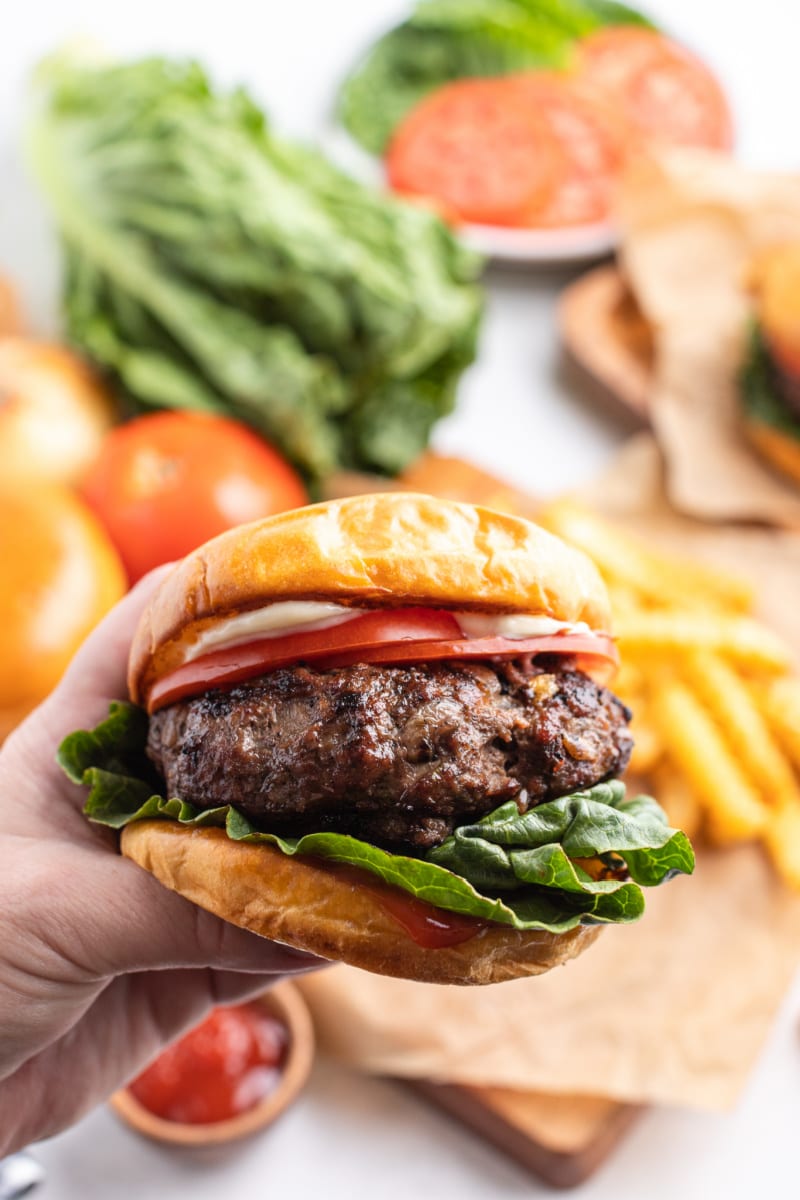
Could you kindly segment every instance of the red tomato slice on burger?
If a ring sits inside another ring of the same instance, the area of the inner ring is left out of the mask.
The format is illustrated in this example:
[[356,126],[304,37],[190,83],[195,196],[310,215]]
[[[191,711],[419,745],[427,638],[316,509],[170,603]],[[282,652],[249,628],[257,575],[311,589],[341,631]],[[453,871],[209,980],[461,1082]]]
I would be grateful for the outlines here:
[[377,610],[327,628],[272,637],[217,650],[187,663],[158,679],[149,692],[148,707],[151,712],[175,701],[220,686],[230,686],[278,668],[307,661],[325,669],[361,663],[425,662],[446,659],[513,658],[542,653],[565,653],[587,661],[587,669],[607,676],[616,666],[619,658],[612,640],[605,636],[559,634],[528,639],[464,638],[454,616],[443,610],[415,608],[394,610]]
[[512,79],[462,79],[437,90],[420,102],[398,127],[389,146],[386,163],[389,182],[396,191],[429,198],[438,203],[446,216],[480,224],[514,226],[525,224],[525,214],[547,197],[560,168],[561,154],[549,129],[532,108],[518,102]]
[[549,193],[530,207],[526,215],[526,225],[542,228],[564,227],[606,221],[610,218],[615,182],[623,165],[632,135],[632,129],[619,110],[605,99],[601,91],[570,76],[531,72],[515,77],[517,103],[527,107],[545,121],[562,151],[563,168],[554,181]]
[[688,50],[654,31],[623,26],[604,29],[582,40],[578,49],[577,69],[581,79],[595,86],[620,105],[626,117],[642,136],[657,143],[725,149],[730,149],[733,142],[732,118],[726,97],[712,72]]
[[442,660],[457,660],[472,661],[485,658],[516,658],[542,654],[567,654],[586,661],[585,666],[590,670],[589,660],[594,660],[594,667],[605,676],[609,668],[617,666],[618,658],[613,641],[607,637],[592,635],[572,635],[564,633],[527,639],[488,638],[451,640],[422,644],[397,644],[372,647],[366,653],[350,651],[317,660],[316,665],[323,669],[345,666],[359,662],[396,664]]

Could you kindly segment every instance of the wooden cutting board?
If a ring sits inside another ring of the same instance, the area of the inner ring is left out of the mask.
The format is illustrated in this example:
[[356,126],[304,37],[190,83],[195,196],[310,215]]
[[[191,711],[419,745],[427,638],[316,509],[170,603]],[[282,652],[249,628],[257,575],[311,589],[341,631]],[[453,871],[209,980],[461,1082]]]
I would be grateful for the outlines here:
[[617,403],[646,422],[649,418],[649,397],[653,383],[654,353],[651,329],[639,310],[622,274],[616,266],[610,265],[594,269],[566,288],[561,297],[558,318],[563,345],[574,362]]
[[427,1101],[445,1111],[545,1183],[557,1188],[572,1188],[583,1182],[601,1166],[643,1110],[640,1106],[622,1104],[603,1097],[564,1096],[499,1088],[461,1086],[414,1080],[407,1085]]

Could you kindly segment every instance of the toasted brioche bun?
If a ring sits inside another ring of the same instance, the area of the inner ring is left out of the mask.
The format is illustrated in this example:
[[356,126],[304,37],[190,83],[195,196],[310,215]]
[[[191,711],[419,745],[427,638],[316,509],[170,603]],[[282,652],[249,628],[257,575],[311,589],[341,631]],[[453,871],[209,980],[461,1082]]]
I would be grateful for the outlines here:
[[232,842],[220,828],[183,829],[176,823],[161,820],[132,823],[122,833],[122,853],[158,878],[161,883],[224,920],[263,936],[325,958],[344,962],[375,973],[440,984],[487,984],[540,974],[575,957],[595,939],[600,927],[579,927],[561,936],[539,931],[522,932],[497,925],[484,926],[469,940],[447,948],[427,949],[419,946],[383,908],[373,891],[329,870],[314,860],[290,858],[271,846]]
[[744,419],[744,433],[762,457],[785,476],[800,485],[800,441],[792,436],[765,422],[751,419]]
[[186,646],[218,618],[283,600],[319,600],[366,607],[428,606],[453,609],[542,615],[566,622],[585,622],[594,630],[607,632],[611,623],[606,588],[590,560],[546,531],[521,518],[470,505],[425,496],[398,492],[357,496],[295,510],[231,530],[205,544],[177,565],[152,598],[140,621],[131,650],[128,682],[132,700],[146,707],[153,682],[182,663]]
[[[147,705],[153,682],[182,662],[186,646],[209,624],[242,611],[286,599],[325,600],[362,607],[430,606],[466,610],[532,613],[608,631],[610,619],[606,589],[590,560],[524,519],[465,504],[402,492],[352,497],[290,512],[227,532],[196,551],[175,568],[151,599],[136,633],[130,657],[129,684],[132,699]],[[597,934],[596,928],[580,927],[564,935],[518,931],[491,923],[463,943],[439,949],[421,948],[388,911],[372,888],[339,874],[319,862],[286,856],[274,847],[233,842],[220,828],[187,829],[167,820],[132,823],[122,834],[122,852],[189,900],[232,923],[288,945],[378,973],[444,984],[491,983],[540,973],[577,955]]]

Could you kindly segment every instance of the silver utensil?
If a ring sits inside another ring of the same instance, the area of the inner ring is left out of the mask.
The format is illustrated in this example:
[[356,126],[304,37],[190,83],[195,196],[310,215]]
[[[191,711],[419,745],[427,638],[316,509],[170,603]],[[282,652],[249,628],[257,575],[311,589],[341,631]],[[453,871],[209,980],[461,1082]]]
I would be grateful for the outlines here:
[[42,1182],[45,1177],[44,1168],[29,1154],[20,1152],[0,1160],[0,1200],[14,1200],[27,1194]]

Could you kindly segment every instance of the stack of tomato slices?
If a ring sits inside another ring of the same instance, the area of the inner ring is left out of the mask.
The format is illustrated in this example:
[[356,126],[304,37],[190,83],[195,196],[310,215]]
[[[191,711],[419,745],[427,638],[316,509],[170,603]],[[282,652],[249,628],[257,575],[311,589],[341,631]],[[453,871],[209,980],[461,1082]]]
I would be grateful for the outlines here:
[[529,72],[497,78],[463,78],[436,90],[413,109],[396,130],[387,153],[387,175],[394,190],[432,199],[449,221],[521,228],[565,228],[609,221],[612,213],[614,187],[627,160],[649,146],[675,145],[730,149],[733,138],[731,114],[723,91],[709,69],[689,51],[654,30],[612,26],[579,41],[570,70],[558,73]]
[[440,660],[519,659],[544,654],[561,654],[575,658],[578,666],[594,677],[608,678],[618,666],[618,654],[612,638],[603,634],[564,633],[521,639],[498,637],[465,638],[453,614],[443,610],[418,607],[374,610],[331,627],[259,639],[217,650],[186,663],[157,680],[150,691],[149,704],[151,711],[216,687],[231,686],[279,668],[306,662],[323,671],[355,664],[412,664]]

